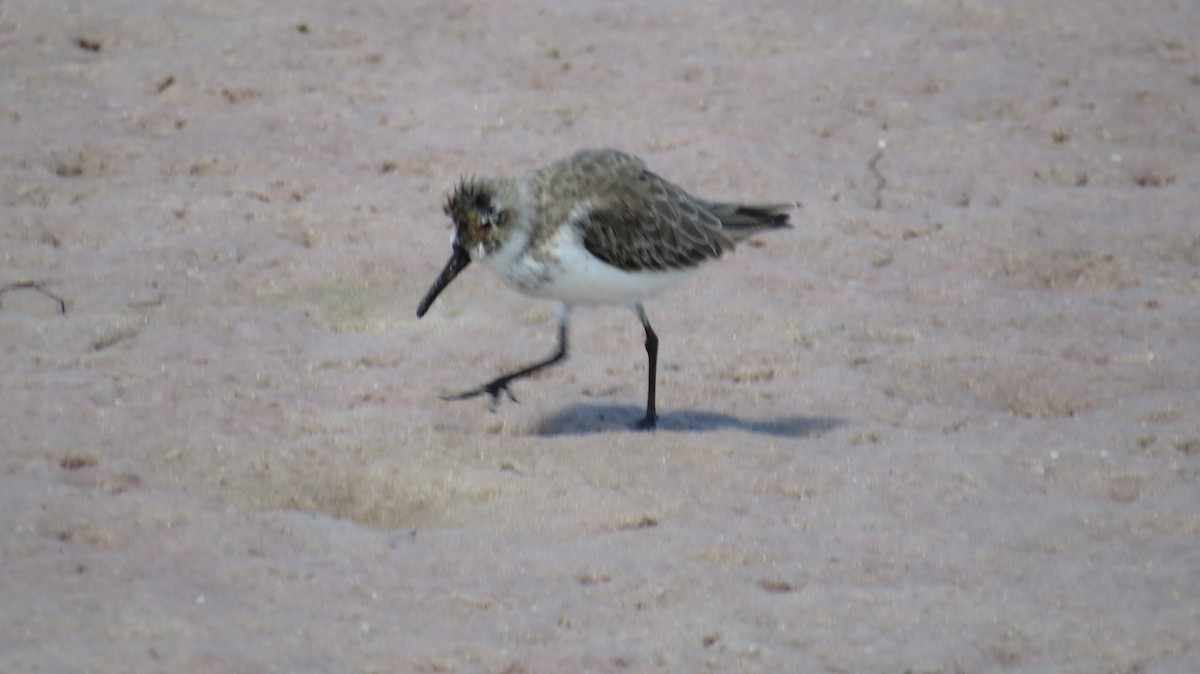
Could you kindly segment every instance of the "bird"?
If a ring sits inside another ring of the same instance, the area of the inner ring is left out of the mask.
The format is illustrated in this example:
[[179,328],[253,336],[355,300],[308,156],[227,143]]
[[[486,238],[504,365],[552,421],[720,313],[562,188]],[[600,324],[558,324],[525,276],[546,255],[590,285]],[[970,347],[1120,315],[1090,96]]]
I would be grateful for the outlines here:
[[704,265],[735,249],[736,243],[763,231],[790,228],[789,212],[799,208],[798,201],[758,204],[717,202],[700,199],[652,172],[641,158],[613,149],[588,149],[516,177],[473,177],[460,179],[442,207],[454,226],[451,257],[417,307],[417,318],[423,317],[443,290],[473,261],[490,269],[508,287],[530,297],[557,301],[557,348],[550,356],[463,392],[441,396],[445,400],[464,400],[487,394],[494,413],[503,394],[517,403],[510,384],[565,361],[568,351],[568,322],[573,307],[591,305],[622,305],[632,308],[644,329],[648,368],[646,413],[633,427],[645,431],[657,427],[656,375],[659,340],[648,319],[643,302],[687,278]]

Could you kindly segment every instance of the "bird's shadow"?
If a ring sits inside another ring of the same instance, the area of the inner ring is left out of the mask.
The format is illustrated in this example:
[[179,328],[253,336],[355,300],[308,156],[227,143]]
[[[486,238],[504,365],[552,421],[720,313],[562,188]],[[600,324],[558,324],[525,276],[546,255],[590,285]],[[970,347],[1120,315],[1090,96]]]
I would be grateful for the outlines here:
[[[798,438],[820,435],[843,424],[840,419],[823,417],[784,417],[762,420],[749,420],[722,413],[696,410],[680,410],[659,414],[657,430],[675,432],[706,432],[724,429],[732,429],[775,437]],[[606,405],[574,405],[542,420],[534,429],[535,434],[545,436],[598,434],[632,429],[645,412],[636,406]]]

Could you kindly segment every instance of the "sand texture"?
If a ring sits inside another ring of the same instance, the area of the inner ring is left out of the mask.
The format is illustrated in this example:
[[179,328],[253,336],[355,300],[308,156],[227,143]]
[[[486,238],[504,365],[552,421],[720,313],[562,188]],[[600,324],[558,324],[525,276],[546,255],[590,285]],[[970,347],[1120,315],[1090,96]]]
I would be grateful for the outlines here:
[[[0,672],[415,672],[422,673],[709,672],[1195,674],[1200,664],[1200,3],[1180,0],[831,0],[502,3],[449,1],[0,0],[0,422]],[[451,252],[441,201],[461,175],[522,172],[585,147],[616,147],[642,156],[656,172],[708,199],[801,202],[794,229],[762,236],[646,306],[660,339],[658,432],[630,432],[644,405],[646,365],[639,322],[623,307],[576,311],[569,362],[514,386],[520,404],[438,399],[548,354],[555,344],[553,304],[516,295],[475,264],[417,321],[415,307]]]

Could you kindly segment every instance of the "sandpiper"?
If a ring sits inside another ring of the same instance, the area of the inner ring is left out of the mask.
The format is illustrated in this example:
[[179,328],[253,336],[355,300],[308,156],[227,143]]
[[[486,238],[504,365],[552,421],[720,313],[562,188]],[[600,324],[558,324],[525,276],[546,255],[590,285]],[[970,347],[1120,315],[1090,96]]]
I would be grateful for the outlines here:
[[570,311],[576,305],[616,304],[632,307],[643,325],[648,359],[648,386],[646,411],[636,428],[653,429],[657,420],[655,392],[658,339],[643,309],[643,301],[678,283],[707,262],[734,248],[736,242],[763,230],[790,227],[787,213],[798,206],[797,202],[751,205],[700,200],[648,170],[642,159],[614,150],[586,150],[516,178],[473,178],[460,181],[443,206],[455,227],[451,258],[421,302],[416,313],[421,318],[444,288],[473,260],[490,268],[506,285],[528,296],[558,300],[558,342],[556,351],[546,359],[501,376],[477,388],[442,398],[455,401],[488,394],[494,411],[502,392],[515,402],[510,383],[563,361],[567,355],[567,328]]

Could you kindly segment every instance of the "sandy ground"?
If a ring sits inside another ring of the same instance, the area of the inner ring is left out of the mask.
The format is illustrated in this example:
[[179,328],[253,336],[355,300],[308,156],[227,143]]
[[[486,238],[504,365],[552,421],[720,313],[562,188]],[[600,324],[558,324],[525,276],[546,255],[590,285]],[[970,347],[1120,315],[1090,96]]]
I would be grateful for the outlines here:
[[[0,304],[0,672],[1055,672],[1124,674],[1200,672],[1200,3],[1164,0],[560,3],[145,0],[3,0],[0,10],[0,286]],[[414,307],[450,253],[441,200],[460,175],[521,171],[596,145],[639,153],[657,172],[708,198],[802,201],[794,230],[767,235],[647,306],[661,342],[658,433],[629,432],[643,405],[645,361],[637,319],[621,308],[578,312],[568,364],[515,387],[521,404],[445,403],[436,398],[547,354],[554,347],[553,306],[510,293],[481,268],[469,269],[419,322]]]

